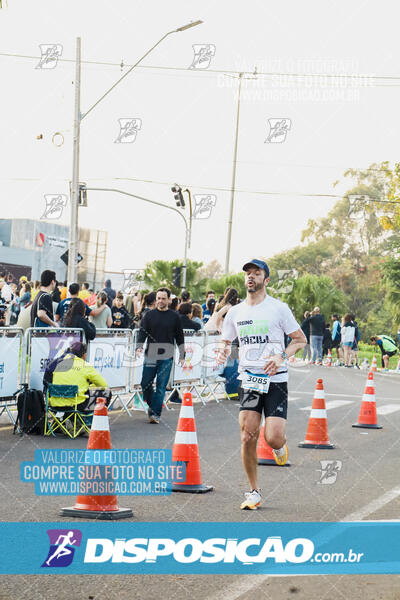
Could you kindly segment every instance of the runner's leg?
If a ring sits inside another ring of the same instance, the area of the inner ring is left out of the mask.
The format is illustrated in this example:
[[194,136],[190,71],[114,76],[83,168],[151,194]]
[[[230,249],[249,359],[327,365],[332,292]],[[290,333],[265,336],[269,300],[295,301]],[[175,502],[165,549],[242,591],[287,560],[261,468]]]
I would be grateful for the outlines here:
[[239,422],[241,429],[241,453],[243,465],[249,482],[251,490],[258,489],[257,474],[257,444],[261,419],[261,415],[258,411],[242,410],[239,414]]

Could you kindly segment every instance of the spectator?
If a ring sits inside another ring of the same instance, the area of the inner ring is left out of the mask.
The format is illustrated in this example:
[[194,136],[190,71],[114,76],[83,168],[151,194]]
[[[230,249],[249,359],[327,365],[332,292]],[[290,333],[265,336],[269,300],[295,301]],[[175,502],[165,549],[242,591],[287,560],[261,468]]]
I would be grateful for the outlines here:
[[331,319],[333,323],[332,328],[332,349],[336,349],[337,357],[337,361],[338,359],[340,365],[344,364],[343,361],[343,356],[341,346],[340,347],[341,341],[341,325],[339,320],[339,316],[336,313],[332,315]]
[[[70,297],[65,299],[61,301],[57,307],[56,312],[56,321],[63,325],[64,316],[68,310],[70,304],[73,299],[79,297],[79,283],[72,283],[69,287],[69,293]],[[92,309],[85,304],[85,316],[91,316],[95,317],[99,315],[106,307],[102,304]]]
[[[162,287],[157,290],[156,299],[156,308],[147,312],[143,317],[138,337],[137,350],[138,355],[142,352],[144,342],[148,340],[146,351],[141,384],[144,400],[149,405],[148,416],[151,423],[159,424],[166,389],[172,367],[175,342],[179,349],[179,362],[183,366],[184,358],[184,337],[179,315],[168,308],[170,289]],[[156,378],[156,389],[153,394],[153,382]]]
[[56,309],[61,300],[61,295],[60,291],[58,287],[57,281],[56,280],[56,285],[52,293],[52,300],[56,305],[57,306],[55,307]]
[[216,302],[215,298],[209,298],[211,299],[207,300],[206,310],[203,310],[203,323],[206,324],[209,320],[214,312],[216,304]]
[[84,299],[85,304],[86,304],[91,308],[95,306],[97,302],[97,295],[93,289],[89,288],[89,291],[90,295],[85,301]]
[[198,323],[192,320],[192,304],[189,302],[184,302],[180,304],[178,311],[181,323],[183,329],[193,330],[197,331],[201,329],[201,325]]
[[310,323],[309,318],[312,314],[308,311],[307,310],[304,314],[304,319],[301,324],[301,328],[303,332],[307,339],[307,343],[303,350],[303,360],[308,362],[311,361],[311,357],[310,334]]
[[72,298],[68,308],[67,312],[64,317],[64,327],[69,328],[80,328],[84,330],[85,336],[86,341],[92,341],[96,336],[96,329],[94,325],[88,321],[85,317],[86,306],[82,300],[78,298]]
[[355,320],[355,315],[351,313],[350,317],[353,322],[355,327],[355,335],[353,345],[351,349],[351,360],[352,362],[354,358],[354,366],[355,368],[360,369],[360,367],[358,363],[358,344],[361,338],[361,337],[357,322]]
[[112,280],[108,279],[105,282],[105,286],[103,290],[107,295],[108,299],[107,303],[111,310],[112,307],[112,303],[116,296],[116,292],[111,286],[111,281]]
[[195,322],[199,324],[201,329],[203,328],[203,313],[201,305],[197,303],[192,303],[192,320]]
[[351,367],[351,350],[354,342],[355,336],[355,326],[353,322],[349,313],[346,313],[342,319],[341,328],[341,339],[343,347],[344,357],[344,366],[348,368]]
[[183,290],[181,294],[181,303],[184,303],[191,302],[190,292],[186,290]]
[[87,282],[86,282],[82,284],[82,287],[80,291],[79,292],[78,297],[84,301],[88,299],[90,296],[91,295],[89,291],[90,284]]
[[61,300],[63,300],[67,298],[68,289],[67,286],[68,285],[67,281],[64,281],[63,285],[60,291]]
[[171,299],[170,308],[170,309],[174,311],[178,311],[179,303],[179,298],[175,296]]
[[31,297],[32,303],[40,290],[40,282],[39,280],[35,280],[32,288]]
[[11,303],[13,296],[12,288],[8,279],[2,281],[1,284],[1,297],[3,301],[7,303]]
[[135,308],[135,304],[134,300],[135,298],[134,294],[134,290],[132,287],[127,294],[124,303],[126,309],[130,318],[131,322],[133,321],[136,313]]
[[207,309],[207,303],[209,299],[214,299],[215,301],[215,293],[213,290],[209,290],[206,295],[206,299],[202,306],[203,314]]
[[[63,356],[48,364],[44,377],[44,389],[51,383],[58,385],[74,385],[78,386],[78,395],[77,410],[83,410],[89,407],[89,397],[90,387],[102,388],[104,391],[107,387],[107,381],[96,370],[92,365],[86,362],[87,350],[87,344],[75,341]],[[49,396],[49,405],[64,408],[74,405],[72,399],[53,398]],[[75,299],[74,302],[82,301],[79,299]],[[110,397],[110,393],[104,395]]]
[[332,337],[330,329],[330,324],[325,322],[325,326],[323,338],[323,356],[327,356],[328,352],[332,347]]
[[138,314],[137,316],[138,320],[137,322],[140,323],[146,313],[152,310],[156,307],[156,292],[148,292],[150,293],[144,295],[142,300],[142,304]]
[[310,322],[310,341],[312,352],[312,364],[322,364],[323,340],[324,331],[325,327],[325,318],[320,312],[319,307],[315,307],[308,319]]
[[96,329],[104,329],[112,327],[112,315],[111,310],[107,304],[108,298],[106,292],[99,292],[97,295],[97,299],[96,308],[101,308],[103,309],[100,313],[96,314],[96,310],[91,310],[89,317],[89,321],[94,325]]
[[213,330],[221,332],[222,328],[223,320],[226,314],[232,306],[236,305],[239,301],[238,291],[234,288],[227,288],[225,293],[222,299],[215,309],[211,318],[207,322],[204,329],[209,331],[213,331]]
[[122,291],[118,291],[111,310],[113,322],[112,323],[112,328],[122,329],[126,329],[130,327],[131,323],[129,315],[124,305],[124,299]]
[[397,353],[397,347],[395,341],[389,336],[383,334],[371,336],[370,340],[372,345],[377,345],[380,350],[382,355],[381,362],[382,367],[384,367],[386,371],[388,370],[389,358],[393,356]]
[[36,295],[32,304],[31,313],[31,327],[57,327],[57,324],[54,320],[53,305],[51,295],[54,290],[56,283],[56,275],[54,271],[46,270],[41,273],[40,289]]
[[25,308],[31,301],[31,287],[29,283],[25,282],[22,286],[20,292],[19,299],[19,303],[21,310]]

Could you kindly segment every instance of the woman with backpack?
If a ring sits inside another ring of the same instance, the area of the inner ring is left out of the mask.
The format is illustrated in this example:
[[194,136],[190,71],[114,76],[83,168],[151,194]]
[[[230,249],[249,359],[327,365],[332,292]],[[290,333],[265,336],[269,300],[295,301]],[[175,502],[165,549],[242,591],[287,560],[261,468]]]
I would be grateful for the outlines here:
[[93,340],[96,336],[96,327],[85,318],[86,306],[82,300],[78,298],[72,298],[67,311],[64,317],[63,324],[65,328],[80,328],[84,330],[86,342]]
[[344,356],[344,366],[348,368],[352,367],[351,362],[351,354],[354,341],[355,337],[355,326],[350,314],[346,313],[342,319],[341,328],[341,339],[343,348]]

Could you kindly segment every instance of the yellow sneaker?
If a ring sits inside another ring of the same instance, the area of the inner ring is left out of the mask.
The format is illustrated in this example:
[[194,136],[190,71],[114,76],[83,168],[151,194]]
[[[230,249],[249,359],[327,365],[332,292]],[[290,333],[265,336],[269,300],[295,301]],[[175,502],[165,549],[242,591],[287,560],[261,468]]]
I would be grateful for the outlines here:
[[275,450],[273,448],[272,450],[275,461],[277,465],[281,466],[285,465],[288,460],[289,454],[288,447],[286,443],[285,443],[283,447],[284,452],[282,454],[278,455],[277,455]]
[[245,510],[255,510],[260,506],[261,502],[261,497],[260,493],[256,490],[251,491],[253,492],[249,492],[245,493],[246,498],[244,502],[241,504],[240,509]]

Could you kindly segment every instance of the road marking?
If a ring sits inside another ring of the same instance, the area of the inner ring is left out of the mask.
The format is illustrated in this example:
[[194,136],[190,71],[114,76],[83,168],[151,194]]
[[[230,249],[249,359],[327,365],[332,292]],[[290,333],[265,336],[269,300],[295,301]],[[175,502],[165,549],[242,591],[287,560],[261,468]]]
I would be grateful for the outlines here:
[[300,399],[301,398],[289,396],[288,399],[289,403],[291,401],[296,401]]
[[400,487],[397,487],[390,490],[363,507],[359,510],[349,514],[341,521],[359,521],[363,519],[370,514],[374,513],[388,503],[400,496]]
[[[206,598],[205,600],[220,600],[223,598],[229,598],[229,600],[236,600],[246,593],[259,586],[268,579],[272,575],[248,575],[239,582]],[[359,510],[344,517],[340,522],[358,521],[375,512],[391,501],[400,496],[400,486],[385,493]],[[299,575],[282,575],[285,576],[297,577]],[[375,519],[370,522],[378,522]]]
[[400,405],[392,404],[388,404],[378,407],[376,410],[378,415],[386,415],[400,410]]
[[[352,402],[354,401],[338,400],[333,400],[331,401],[327,401],[326,404],[326,410],[328,410],[354,403]],[[312,408],[312,406],[309,406],[305,407],[299,409],[304,411],[313,409]],[[400,405],[399,408],[400,410]]]
[[[356,398],[360,400],[361,402],[362,394],[361,392],[359,395],[350,394],[346,393],[326,393],[325,391],[325,396],[343,397],[352,398]],[[302,394],[313,395],[315,391],[307,391],[297,390],[298,389],[292,391],[297,394]],[[397,397],[379,397],[378,400],[382,400],[380,401],[387,400],[399,400],[399,398]]]

